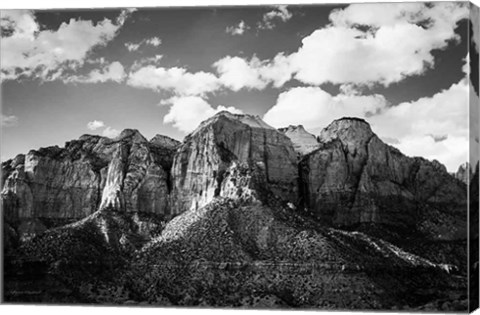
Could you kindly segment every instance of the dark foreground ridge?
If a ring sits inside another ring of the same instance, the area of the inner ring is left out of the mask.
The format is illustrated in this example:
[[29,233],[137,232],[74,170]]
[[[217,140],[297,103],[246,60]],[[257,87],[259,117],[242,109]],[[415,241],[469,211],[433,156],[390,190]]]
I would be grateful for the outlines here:
[[66,143],[65,148],[53,147],[36,150],[2,163],[2,203],[4,211],[5,297],[6,302],[136,304],[272,308],[279,307],[338,309],[467,310],[467,301],[466,184],[448,173],[439,162],[407,157],[379,139],[364,119],[344,118],[334,121],[317,136],[311,135],[300,125],[276,130],[257,117],[222,112],[205,121],[181,143],[159,134],[149,141],[136,130],[125,130],[115,139],[87,135]]

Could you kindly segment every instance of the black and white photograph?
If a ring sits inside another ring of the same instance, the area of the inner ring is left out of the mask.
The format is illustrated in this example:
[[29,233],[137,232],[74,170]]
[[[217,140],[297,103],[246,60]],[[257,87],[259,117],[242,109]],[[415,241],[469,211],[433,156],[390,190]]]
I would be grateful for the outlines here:
[[1,138],[1,300],[3,304],[91,306],[210,309],[422,312],[465,313],[478,309],[479,265],[479,72],[480,26],[479,7],[469,1],[438,2],[377,2],[288,4],[170,5],[146,7],[118,7],[2,9],[0,4]]

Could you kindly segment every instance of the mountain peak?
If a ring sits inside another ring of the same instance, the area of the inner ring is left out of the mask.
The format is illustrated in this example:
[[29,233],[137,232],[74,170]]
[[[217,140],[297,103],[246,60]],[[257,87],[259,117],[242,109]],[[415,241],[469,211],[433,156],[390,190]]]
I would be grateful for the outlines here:
[[204,121],[203,121],[191,135],[193,135],[207,126],[214,124],[220,123],[226,121],[232,121],[240,123],[248,126],[252,128],[268,129],[273,130],[277,130],[266,123],[257,115],[242,114],[238,114],[232,113],[228,111],[220,111],[218,113]]
[[148,141],[152,144],[162,147],[164,147],[172,149],[176,148],[177,146],[181,144],[181,142],[167,136],[166,136],[158,134]]
[[296,131],[300,132],[304,132],[308,133],[305,129],[303,125],[290,125],[287,127],[279,128],[278,130],[284,133],[291,132],[296,132]]
[[124,129],[116,138],[115,136],[115,140],[121,140],[127,138],[132,138],[132,140],[136,141],[145,142],[147,141],[143,135],[136,129]]
[[332,122],[332,123],[322,130],[319,137],[321,142],[328,142],[334,139],[338,139],[344,142],[367,142],[375,135],[372,130],[368,122],[363,119],[354,117],[343,117]]
[[319,144],[315,136],[304,129],[303,125],[289,125],[288,127],[282,128],[277,129],[288,137],[289,137],[293,144],[295,151],[301,155],[305,155],[313,151],[319,147]]

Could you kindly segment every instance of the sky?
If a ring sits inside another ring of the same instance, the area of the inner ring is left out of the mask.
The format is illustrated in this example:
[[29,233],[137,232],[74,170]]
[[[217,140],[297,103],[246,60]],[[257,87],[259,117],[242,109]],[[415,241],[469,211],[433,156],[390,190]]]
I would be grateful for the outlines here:
[[[473,50],[469,48],[469,6],[465,3],[438,2],[429,4],[411,3],[316,5],[285,5],[221,7],[55,10],[0,10],[2,34],[0,43],[2,124],[1,160],[41,147],[59,145],[85,134],[96,134],[114,138],[124,128],[136,128],[147,138],[162,134],[181,140],[203,120],[222,110],[258,115],[275,128],[301,124],[315,135],[335,119],[347,116],[361,117],[367,120],[379,137],[408,155],[436,159],[453,172],[468,159],[469,139],[469,104],[478,104],[478,79],[476,91],[470,84],[469,55],[478,59],[478,37],[473,36]],[[478,23],[470,29],[478,30]]]

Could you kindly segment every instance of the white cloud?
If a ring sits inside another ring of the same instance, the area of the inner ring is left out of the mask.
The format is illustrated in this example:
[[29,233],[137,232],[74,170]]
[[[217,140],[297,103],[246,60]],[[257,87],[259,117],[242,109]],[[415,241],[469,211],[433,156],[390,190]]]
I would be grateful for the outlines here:
[[114,138],[118,136],[120,133],[120,131],[113,128],[109,126],[108,126],[103,130],[102,135],[102,136],[110,138]]
[[94,120],[87,123],[87,127],[88,129],[94,131],[92,130],[97,130],[97,129],[105,127],[105,125],[103,121]]
[[280,94],[275,105],[265,114],[263,119],[269,124],[277,128],[293,125],[301,124],[306,128],[312,130],[318,130],[325,127],[334,120],[345,116],[366,117],[381,110],[387,106],[387,102],[383,96],[379,95],[364,96],[360,95],[347,95],[341,94],[333,96],[318,87],[296,87]]
[[264,89],[270,82],[276,87],[280,87],[286,82],[291,79],[292,74],[290,70],[289,58],[279,53],[272,61],[262,61],[255,56],[249,61],[244,58],[227,56],[217,61],[213,65],[218,73],[220,82],[225,86],[234,91],[237,91],[243,88],[252,89]]
[[331,95],[318,87],[303,87],[293,88],[280,94],[275,105],[265,114],[264,119],[267,123],[278,128],[293,124],[301,124],[311,130],[318,130],[325,127],[335,119],[347,116],[365,118],[370,124],[379,137],[398,148],[405,154],[412,156],[421,156],[431,160],[435,159],[446,165],[448,171],[456,171],[459,165],[468,160],[469,136],[468,118],[469,114],[469,85],[466,78],[448,88],[430,97],[421,98],[415,101],[402,103],[391,107],[382,95],[359,95],[357,91],[347,94]]
[[112,126],[107,126],[103,121],[95,120],[94,120],[87,123],[87,129],[94,131],[101,129],[103,129],[101,132],[102,136],[110,138],[114,138],[118,136],[120,133],[120,131],[111,127]]
[[228,26],[226,29],[226,33],[233,35],[243,35],[247,29],[248,30],[250,27],[242,20],[236,25],[232,26]]
[[123,45],[127,48],[127,50],[131,52],[136,51],[140,48],[140,43],[136,43],[128,42]]
[[186,96],[182,97],[174,97],[161,102],[162,105],[171,105],[169,112],[164,118],[164,123],[171,123],[176,128],[183,132],[187,133],[192,131],[203,121],[221,111],[229,111],[236,114],[242,113],[242,111],[233,107],[218,106],[214,108],[202,98],[197,96]]
[[13,115],[7,115],[1,114],[1,127],[5,127],[4,128],[8,127],[12,127],[17,125],[18,123],[18,117],[17,117]]
[[203,72],[189,73],[186,69],[177,67],[169,68],[157,67],[150,65],[141,68],[130,73],[127,83],[128,84],[135,87],[152,89],[157,91],[164,90],[173,92],[180,95],[202,95],[217,90],[219,87],[218,79],[213,73]]
[[96,23],[91,21],[71,19],[67,22],[63,22],[57,30],[41,30],[32,11],[18,10],[4,10],[1,19],[2,28],[7,30],[1,38],[2,80],[12,80],[21,77],[28,77],[39,78],[43,80],[54,80],[61,77],[65,69],[77,69],[83,65],[90,51],[95,47],[104,45],[114,37],[128,15],[128,11],[123,11],[114,23],[109,18]]
[[421,74],[429,67],[434,65],[432,50],[445,48],[450,40],[459,39],[454,31],[456,24],[459,20],[468,16],[468,6],[462,3],[444,2],[431,4],[417,3],[371,3],[353,4],[342,10],[334,11],[330,16],[333,25],[317,30],[302,40],[302,45],[298,51],[290,56],[292,71],[296,73],[295,78],[305,83],[318,84],[329,82],[336,84],[350,83],[363,85],[377,83],[385,85],[400,81],[409,76]]
[[[280,87],[293,77],[304,83],[315,85],[327,83],[366,86],[381,84],[387,86],[411,76],[423,74],[427,69],[434,66],[433,50],[446,48],[450,41],[459,39],[454,31],[459,20],[468,17],[468,5],[464,3],[440,2],[431,4],[419,3],[371,3],[353,4],[342,10],[333,11],[330,15],[331,24],[314,32],[302,39],[302,44],[298,51],[288,55],[280,53],[272,60],[259,60],[254,56],[250,61],[244,58],[227,56],[214,63],[223,84],[235,92],[243,88],[256,89],[264,89],[271,81],[275,87]],[[266,20],[276,18],[287,21],[291,16],[285,8],[266,13]]]
[[64,82],[85,83],[103,83],[109,81],[120,83],[125,79],[126,75],[124,68],[120,62],[116,61],[106,66],[101,69],[95,69],[91,71],[88,75],[84,76],[71,76],[64,79]]
[[136,43],[132,42],[128,42],[124,43],[124,46],[131,52],[139,50],[139,48],[143,45],[150,45],[156,47],[160,46],[162,42],[160,38],[156,37],[152,37],[152,38],[145,39],[141,41]]
[[162,42],[160,38],[156,37],[152,37],[152,38],[146,40],[146,44],[151,45],[155,47],[156,47],[160,46]]
[[[469,114],[469,86],[466,78],[431,97],[424,97],[412,102],[402,103],[388,108],[378,115],[369,118],[372,127],[379,136],[398,139],[400,143],[395,145],[405,154],[413,156],[422,156],[429,159],[436,159],[446,165],[450,171],[456,171],[459,165],[468,160],[469,134],[468,118]],[[444,141],[435,141],[435,137],[443,137],[448,136]]]
[[262,89],[268,84],[260,76],[260,74],[257,68],[259,65],[259,61],[255,56],[250,62],[240,57],[233,57],[227,56],[214,63],[214,67],[215,67],[220,76],[219,78],[222,84],[234,91],[238,91],[243,88],[252,89]]
[[274,7],[274,9],[264,14],[263,17],[262,22],[259,23],[258,26],[261,29],[273,29],[275,26],[275,22],[279,21],[286,22],[290,19],[292,18],[292,13],[288,11],[287,6],[288,5],[278,5]]

